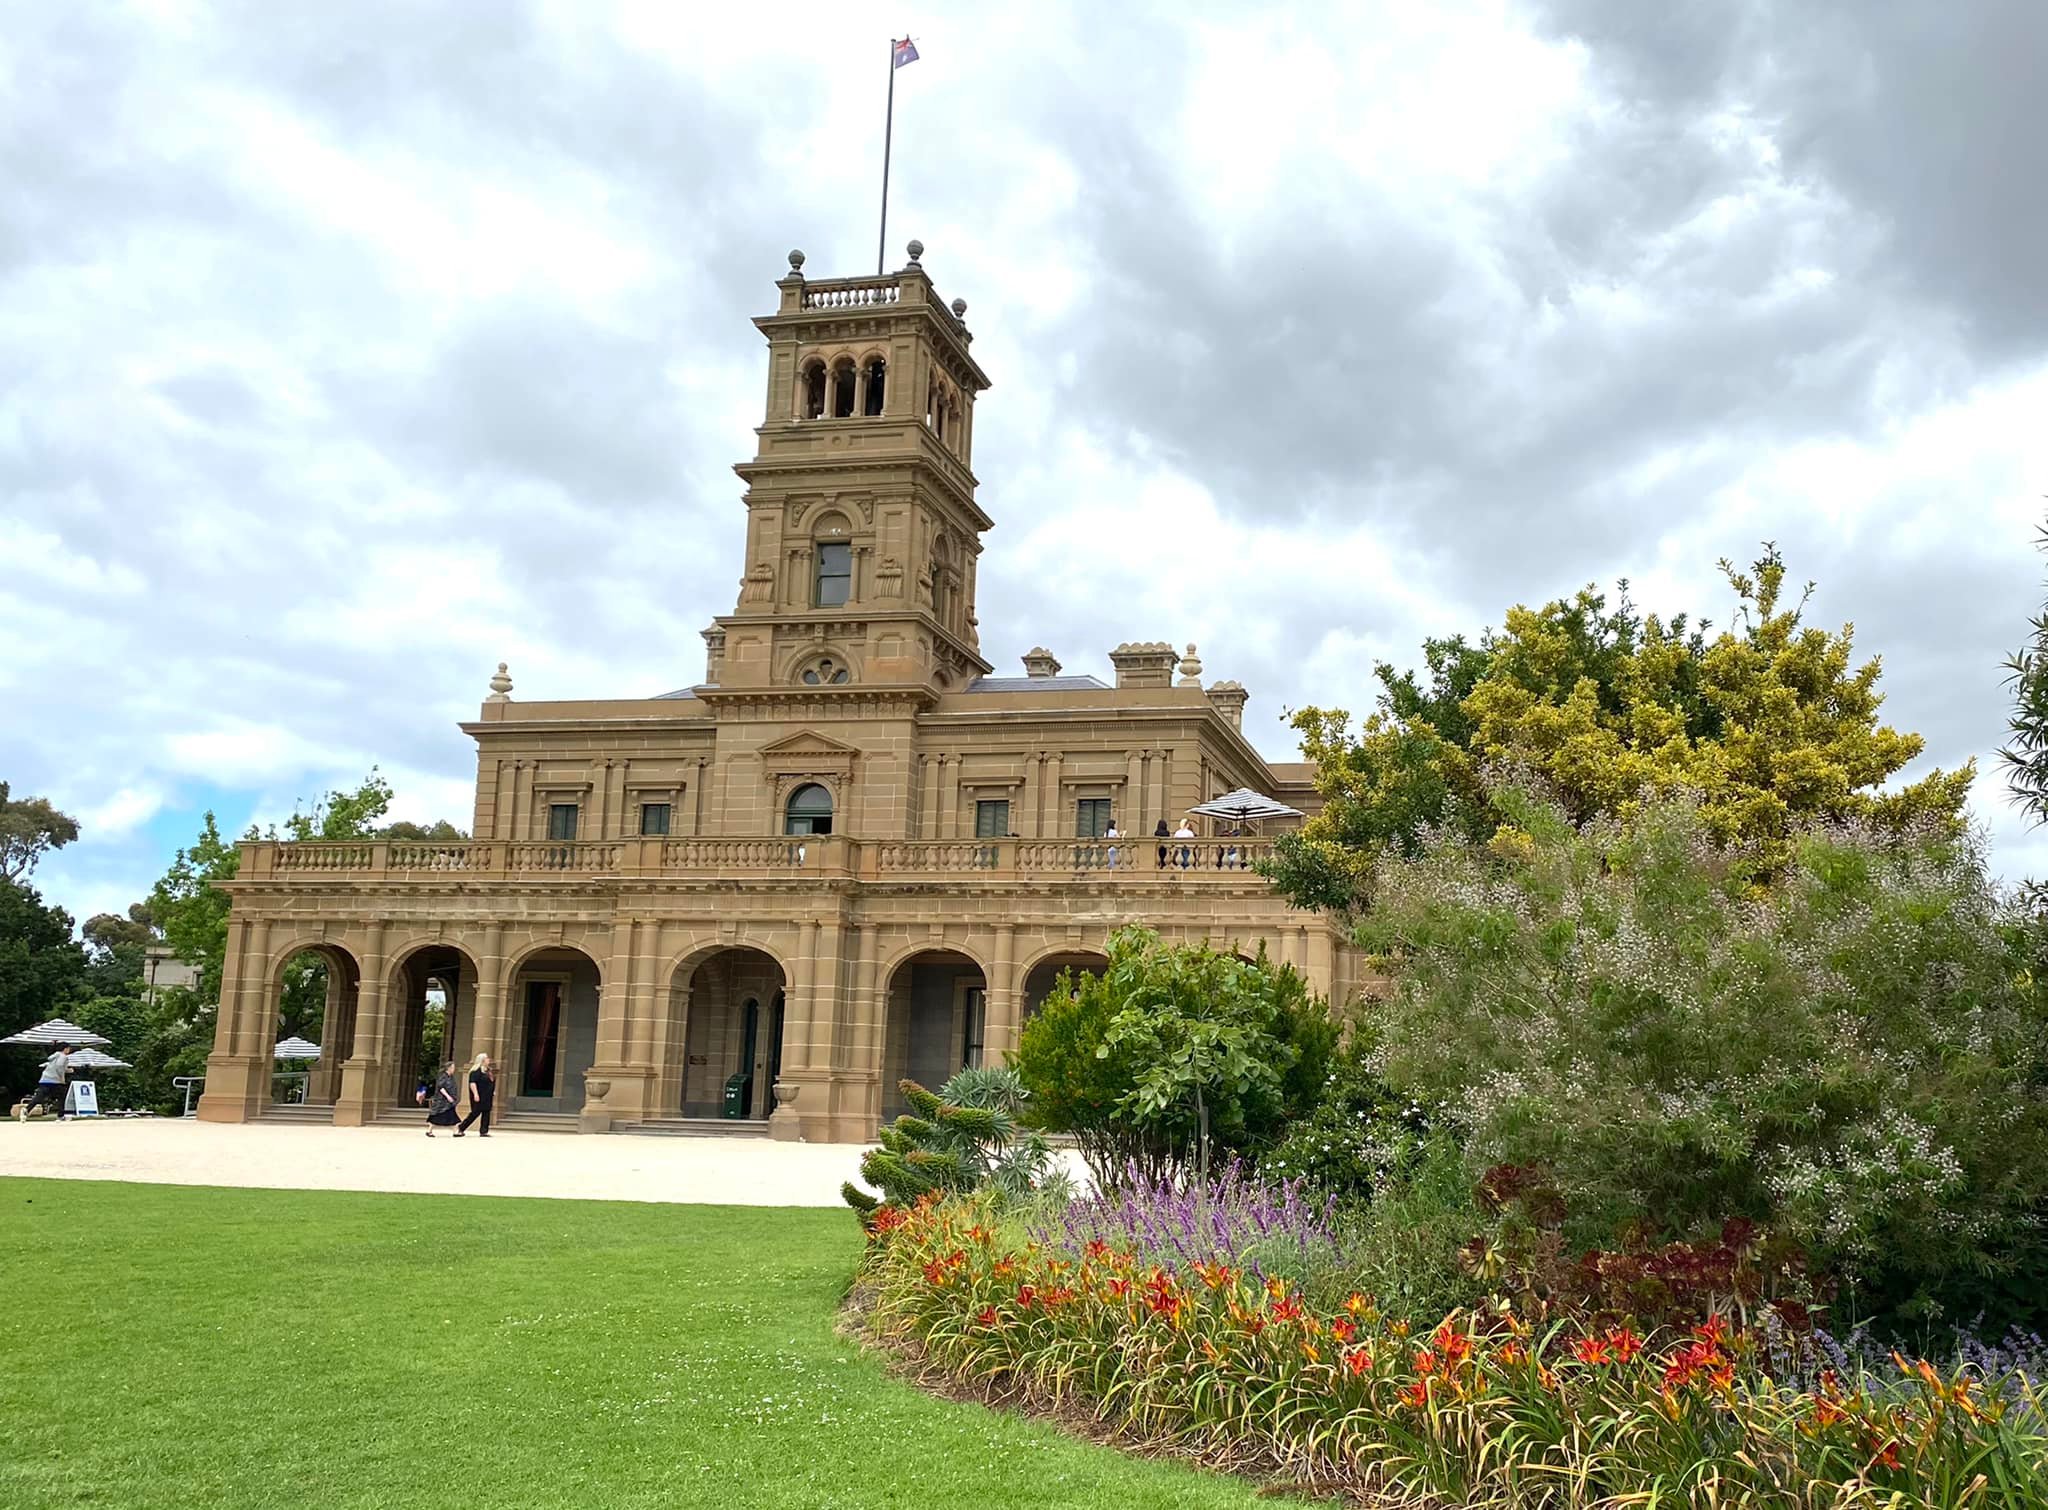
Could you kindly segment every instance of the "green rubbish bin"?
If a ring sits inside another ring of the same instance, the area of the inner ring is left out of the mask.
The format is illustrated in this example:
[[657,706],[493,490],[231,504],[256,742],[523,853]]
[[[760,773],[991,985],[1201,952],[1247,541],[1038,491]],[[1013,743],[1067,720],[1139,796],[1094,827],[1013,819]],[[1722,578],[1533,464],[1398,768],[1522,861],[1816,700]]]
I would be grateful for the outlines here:
[[751,1076],[745,1072],[735,1072],[725,1083],[723,1099],[723,1116],[728,1119],[740,1119],[746,1115],[747,1090]]

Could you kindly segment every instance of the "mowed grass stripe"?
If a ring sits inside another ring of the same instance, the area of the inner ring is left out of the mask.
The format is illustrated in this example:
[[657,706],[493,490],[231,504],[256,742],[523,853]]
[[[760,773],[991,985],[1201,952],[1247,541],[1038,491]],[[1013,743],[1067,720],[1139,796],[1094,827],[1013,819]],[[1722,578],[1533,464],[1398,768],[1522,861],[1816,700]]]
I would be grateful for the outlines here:
[[1134,1460],[1008,1416],[929,1398],[893,1380],[834,1332],[835,1316],[860,1240],[844,1212],[0,1179],[0,1346],[9,1365],[0,1383],[0,1505],[243,1506],[589,1506],[884,1507],[1253,1506],[1250,1486],[1165,1463]]

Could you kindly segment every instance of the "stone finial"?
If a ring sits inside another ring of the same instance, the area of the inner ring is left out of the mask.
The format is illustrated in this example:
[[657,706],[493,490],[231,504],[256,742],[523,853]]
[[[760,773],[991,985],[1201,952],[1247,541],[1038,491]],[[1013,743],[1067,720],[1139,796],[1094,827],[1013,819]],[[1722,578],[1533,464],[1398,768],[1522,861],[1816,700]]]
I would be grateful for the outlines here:
[[1180,678],[1177,685],[1184,688],[1200,688],[1201,682],[1202,664],[1198,657],[1195,644],[1188,643],[1184,657],[1181,661],[1178,668]]
[[956,297],[951,303],[951,309],[957,319],[964,319],[968,306],[964,298]]
[[800,249],[792,249],[788,254],[788,261],[792,274],[801,275],[801,270],[806,260],[805,255]]
[[495,673],[489,680],[490,693],[484,700],[488,703],[499,703],[511,701],[510,694],[514,685],[508,674],[508,665],[504,662],[499,662]]
[[1061,669],[1061,663],[1048,651],[1042,647],[1035,647],[1022,658],[1028,677],[1034,679],[1047,679],[1058,675]]
[[913,239],[908,243],[907,250],[910,262],[914,265],[919,264],[925,248],[921,240]]

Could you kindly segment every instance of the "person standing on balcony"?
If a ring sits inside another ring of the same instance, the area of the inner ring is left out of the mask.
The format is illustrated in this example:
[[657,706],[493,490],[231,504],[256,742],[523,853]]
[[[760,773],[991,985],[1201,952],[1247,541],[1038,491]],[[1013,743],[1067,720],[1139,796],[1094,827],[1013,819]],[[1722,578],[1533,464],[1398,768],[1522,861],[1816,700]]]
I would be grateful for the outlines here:
[[1118,853],[1117,842],[1121,837],[1114,818],[1110,817],[1104,835],[1109,844],[1107,859],[1108,868],[1115,869],[1118,864]]
[[[1191,822],[1191,817],[1184,816],[1179,826],[1174,832],[1173,837],[1178,840],[1192,840],[1196,837]],[[1178,849],[1176,858],[1180,868],[1185,869],[1191,865],[1193,851],[1191,845],[1183,843]]]
[[[1155,826],[1155,837],[1163,841],[1171,837],[1171,832],[1167,821],[1162,816]],[[1162,841],[1157,848],[1157,863],[1160,870],[1166,868],[1168,861],[1168,845]]]
[[494,1095],[495,1083],[489,1054],[478,1053],[467,1078],[471,1106],[468,1115],[462,1119],[455,1134],[456,1138],[464,1136],[473,1122],[482,1121],[478,1136],[486,1138],[489,1134],[490,1113]]

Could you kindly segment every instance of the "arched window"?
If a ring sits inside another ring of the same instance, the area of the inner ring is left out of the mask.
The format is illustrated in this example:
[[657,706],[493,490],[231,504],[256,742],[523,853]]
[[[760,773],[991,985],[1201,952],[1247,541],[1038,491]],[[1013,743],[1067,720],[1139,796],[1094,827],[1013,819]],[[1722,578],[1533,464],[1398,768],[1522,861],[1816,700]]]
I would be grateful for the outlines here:
[[882,357],[874,357],[868,362],[864,374],[865,381],[863,414],[869,417],[878,417],[884,413],[886,385],[886,363]]
[[804,419],[815,419],[823,416],[826,409],[826,370],[822,360],[813,360],[804,367],[799,382],[800,403],[799,412]]
[[851,358],[842,358],[836,366],[832,375],[832,415],[839,418],[852,417],[856,409],[856,371]]
[[785,834],[791,836],[829,835],[832,831],[833,801],[830,793],[823,785],[808,783],[796,789],[790,798],[786,810]]
[[799,674],[798,680],[803,684],[811,686],[830,685],[847,685],[850,681],[850,671],[844,664],[834,657],[827,656],[804,668]]

